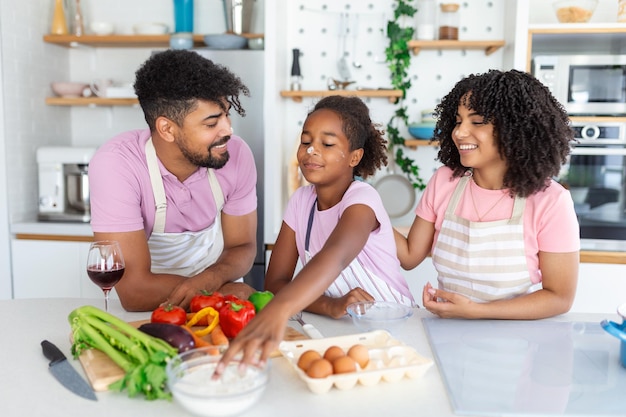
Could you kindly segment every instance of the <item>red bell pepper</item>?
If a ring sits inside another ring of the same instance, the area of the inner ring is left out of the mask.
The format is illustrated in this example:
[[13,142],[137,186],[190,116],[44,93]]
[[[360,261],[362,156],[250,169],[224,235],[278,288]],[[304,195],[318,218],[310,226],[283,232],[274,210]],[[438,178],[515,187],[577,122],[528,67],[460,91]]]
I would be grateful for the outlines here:
[[194,295],[190,303],[190,312],[195,313],[206,307],[211,307],[218,311],[223,306],[224,302],[224,297],[221,293],[217,291],[211,292],[205,290],[201,290],[199,294]]
[[255,315],[255,307],[250,301],[244,300],[234,300],[225,303],[223,307],[219,311],[219,323],[225,335],[231,339],[235,337]]

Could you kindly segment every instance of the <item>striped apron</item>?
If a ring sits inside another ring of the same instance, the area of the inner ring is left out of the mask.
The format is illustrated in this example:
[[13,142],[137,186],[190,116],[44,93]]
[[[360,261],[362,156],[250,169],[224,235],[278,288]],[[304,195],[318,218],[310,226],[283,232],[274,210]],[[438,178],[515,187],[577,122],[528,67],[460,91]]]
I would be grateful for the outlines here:
[[[390,301],[395,302],[409,306],[415,306],[414,301],[390,286],[385,280],[380,278],[373,272],[368,270],[355,258],[339,275],[324,293],[324,295],[334,298],[340,298],[355,288],[360,287],[372,296],[376,301]],[[305,265],[309,262],[312,257],[309,249],[310,237],[317,206],[317,198],[311,208],[309,215],[305,239]]]
[[445,215],[432,256],[433,263],[438,273],[439,289],[462,294],[477,302],[487,302],[495,300],[513,298],[517,296],[535,291],[541,284],[533,285],[530,278],[524,247],[523,224],[523,215],[526,199],[516,197],[511,218],[502,220],[485,222],[473,222],[455,215],[456,208],[472,176],[463,176],[457,185],[446,210]]
[[165,192],[155,150],[151,139],[149,139],[145,147],[148,166],[156,207],[155,220],[152,232],[148,242],[151,259],[151,272],[156,273],[166,273],[190,277],[196,275],[215,263],[223,251],[224,245],[221,223],[221,211],[224,204],[223,194],[213,169],[208,169],[208,182],[217,206],[217,213],[214,224],[203,230],[195,232],[165,233],[166,209],[167,205]]

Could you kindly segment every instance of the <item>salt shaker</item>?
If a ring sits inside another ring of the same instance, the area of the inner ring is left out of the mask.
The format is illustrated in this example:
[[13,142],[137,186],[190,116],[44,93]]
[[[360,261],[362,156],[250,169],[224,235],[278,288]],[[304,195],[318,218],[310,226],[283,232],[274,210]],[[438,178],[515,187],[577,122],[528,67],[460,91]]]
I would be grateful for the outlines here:
[[460,6],[458,3],[442,3],[440,6],[441,12],[439,18],[439,40],[458,40],[459,24],[459,15],[458,11]]

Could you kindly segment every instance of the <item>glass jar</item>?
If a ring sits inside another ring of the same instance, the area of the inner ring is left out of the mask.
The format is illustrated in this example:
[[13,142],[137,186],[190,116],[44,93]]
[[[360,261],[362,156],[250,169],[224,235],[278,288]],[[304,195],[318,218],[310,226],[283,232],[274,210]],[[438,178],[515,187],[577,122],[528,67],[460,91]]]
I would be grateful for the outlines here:
[[459,24],[459,14],[458,12],[460,5],[456,3],[440,3],[439,30],[439,40],[458,40]]
[[622,23],[626,22],[626,0],[619,0],[618,3],[617,17],[617,21]]
[[434,40],[436,36],[436,0],[420,0],[417,2],[416,23],[416,38],[419,40]]

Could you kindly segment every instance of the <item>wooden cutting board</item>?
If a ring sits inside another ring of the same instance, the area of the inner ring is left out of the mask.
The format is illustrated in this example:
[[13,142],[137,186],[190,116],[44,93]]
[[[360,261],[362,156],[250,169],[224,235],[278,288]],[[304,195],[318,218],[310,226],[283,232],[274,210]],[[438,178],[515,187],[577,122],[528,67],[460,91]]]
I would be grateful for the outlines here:
[[[78,358],[89,381],[92,387],[96,391],[107,391],[110,384],[120,379],[124,376],[124,371],[105,354],[99,350],[95,349],[90,349],[82,352]],[[286,328],[284,340],[288,341],[297,340],[304,340],[309,338],[290,326]],[[149,322],[149,320],[131,322],[130,324],[137,327],[144,323]],[[280,356],[280,352],[277,349],[270,357]]]

